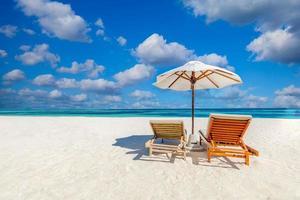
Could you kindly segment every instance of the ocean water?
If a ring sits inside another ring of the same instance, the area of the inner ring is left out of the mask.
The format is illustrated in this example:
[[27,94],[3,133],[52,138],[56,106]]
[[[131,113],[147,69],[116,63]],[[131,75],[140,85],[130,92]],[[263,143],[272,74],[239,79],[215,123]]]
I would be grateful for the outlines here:
[[[191,109],[92,109],[61,109],[57,110],[0,110],[0,116],[77,116],[100,117],[191,117]],[[288,109],[270,108],[264,109],[258,108],[260,109],[196,109],[195,112],[196,117],[208,117],[210,113],[231,114],[247,115],[251,115],[255,118],[277,118],[296,119],[300,119],[300,109]]]

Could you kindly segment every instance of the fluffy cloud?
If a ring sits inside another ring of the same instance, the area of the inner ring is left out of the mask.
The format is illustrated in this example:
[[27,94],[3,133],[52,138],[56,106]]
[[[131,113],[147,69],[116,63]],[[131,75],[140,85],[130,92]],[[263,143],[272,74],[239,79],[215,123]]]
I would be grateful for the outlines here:
[[238,99],[242,98],[246,96],[247,92],[242,90],[237,87],[229,87],[225,88],[221,91],[215,94],[214,96],[215,98],[231,100],[232,99]]
[[152,93],[153,92],[142,90],[137,90],[133,91],[130,95],[130,96],[135,98],[139,100],[146,99],[150,99],[156,96]]
[[87,95],[82,93],[83,94],[80,94],[74,95],[70,97],[72,101],[78,102],[82,102],[87,100]]
[[40,75],[36,77],[33,81],[33,84],[40,86],[54,86],[55,84],[55,79],[53,75],[49,74],[42,74],[44,75]]
[[2,78],[5,84],[6,83],[8,84],[15,81],[19,81],[25,79],[25,75],[24,72],[18,69],[14,69],[16,70],[13,70],[3,75]]
[[6,51],[2,49],[0,49],[0,58],[3,58],[7,56],[8,55]]
[[250,94],[250,95],[245,97],[245,106],[249,108],[252,108],[263,107],[263,106],[268,100],[268,98],[267,97],[257,96]]
[[290,33],[287,28],[283,30],[281,29],[276,29],[276,30],[263,33],[262,35],[255,39],[247,46],[247,50],[253,52],[256,56],[256,61],[267,60],[272,60],[280,62],[289,63],[296,63],[300,62],[300,52],[299,54],[300,49],[298,44],[300,44],[300,37],[297,37],[294,33]]
[[215,53],[210,53],[212,54],[206,54],[202,56],[198,56],[200,57],[196,58],[204,63],[221,67],[223,67],[231,71],[235,71],[235,68],[232,66],[228,65],[228,61],[226,56],[222,56]]
[[120,36],[117,38],[117,42],[118,42],[120,46],[125,46],[127,42],[127,39],[122,36]]
[[199,60],[207,64],[219,66],[226,66],[228,63],[227,57],[225,56],[221,56],[217,54],[213,53],[209,54],[206,54],[202,56],[199,56],[198,59]]
[[103,100],[105,101],[103,102],[111,103],[115,103],[123,101],[122,100],[122,98],[120,96],[116,95],[107,95],[105,96],[104,96]]
[[192,50],[189,50],[184,46],[176,42],[172,42],[168,43],[167,42],[162,36],[155,33],[154,33],[145,40],[134,49],[132,53],[135,56],[142,62],[147,64],[158,65],[176,65],[181,64],[191,59],[191,57],[194,57],[193,52]]
[[23,46],[19,47],[26,51],[23,54],[19,55],[18,54],[15,58],[23,63],[23,64],[28,65],[34,65],[43,62],[49,62],[52,67],[55,67],[60,60],[60,57],[50,52],[49,51],[49,46],[46,44],[38,44],[40,45],[35,45],[35,47],[31,50],[33,51],[29,51],[30,48],[26,45],[21,45]]
[[226,68],[232,71],[235,70],[233,66],[228,65],[228,61],[226,56],[222,56],[215,53],[207,54],[200,56],[195,55],[193,50],[187,49],[185,46],[176,42],[167,43],[163,36],[154,33],[144,41],[135,48],[131,53],[143,63],[155,65],[179,65],[184,63],[190,60],[199,60],[205,63],[222,67]]
[[101,73],[104,71],[105,67],[101,65],[98,65],[95,61],[91,59],[87,59],[84,63],[79,63],[75,61],[73,62],[72,63],[71,67],[61,67],[57,69],[57,71],[63,73],[67,73],[76,74],[80,72],[86,72],[90,78],[96,78],[100,75],[98,74]]
[[155,100],[156,101],[147,100],[143,100],[145,101],[140,101],[136,102],[131,105],[132,108],[140,109],[147,108],[152,108],[159,107],[160,105],[160,103],[159,102]]
[[[286,63],[296,63],[300,61],[300,46],[295,46],[295,42],[299,43],[300,37],[300,1],[291,0],[281,1],[257,0],[243,1],[225,0],[221,1],[217,0],[183,0],[184,5],[192,10],[195,16],[206,16],[207,24],[220,19],[227,21],[233,24],[237,24],[241,25],[245,24],[256,23],[257,27],[256,30],[262,33],[261,35],[250,43],[247,48],[248,50],[257,55],[256,60],[271,60]],[[280,50],[282,54],[278,54]],[[272,12],[265,12],[269,10]],[[289,27],[288,29],[282,27]]]
[[275,94],[276,96],[274,100],[274,105],[277,107],[281,107],[288,108],[292,107],[293,108],[300,108],[300,88],[295,87],[294,85],[290,85],[290,86],[284,88],[280,90],[275,91]]
[[102,19],[100,18],[98,18],[95,23],[95,25],[102,29],[104,29],[104,23]]
[[49,94],[49,97],[53,99],[61,98],[63,95],[61,91],[54,89],[56,90],[52,90]]
[[84,79],[79,82],[79,84],[80,88],[85,91],[103,92],[106,91],[113,91],[118,88],[115,82],[106,80],[104,79],[98,79],[94,80],[88,79]]
[[95,23],[95,24],[98,28],[97,32],[96,30],[96,35],[98,36],[102,36],[104,40],[108,40],[108,36],[107,38],[105,35],[104,27],[105,29],[104,24],[104,23],[102,19],[100,18],[98,18]]
[[4,25],[0,27],[0,33],[4,34],[5,36],[9,38],[13,38],[16,34],[18,30],[17,26],[9,25]]
[[18,7],[20,7],[26,16],[32,16],[37,17],[39,25],[41,26],[43,32],[51,36],[71,41],[89,42],[90,40],[87,34],[90,30],[84,19],[78,15],[76,15],[69,4],[64,4],[57,1],[43,0],[17,0]]
[[215,90],[214,91],[213,93],[207,93],[206,98],[209,98],[220,103],[224,103],[229,107],[244,107],[251,108],[264,107],[267,102],[268,102],[268,98],[263,96],[258,96],[251,94],[249,94],[249,90],[241,90],[239,87],[235,86],[231,86],[233,87],[228,87],[223,89],[219,91]]
[[24,51],[28,51],[32,48],[31,47],[30,45],[21,45],[19,48],[20,50]]
[[99,36],[104,36],[105,35],[105,31],[103,29],[99,29],[96,31],[96,35]]
[[76,88],[78,85],[77,81],[74,79],[64,78],[60,78],[62,79],[57,80],[55,83],[58,88]]
[[18,94],[21,96],[37,97],[46,97],[48,94],[48,92],[44,90],[32,90],[28,88],[25,88],[20,90],[19,89]]
[[133,67],[126,70],[118,73],[114,75],[114,77],[117,81],[119,85],[123,86],[133,84],[140,81],[150,78],[154,71],[154,69],[152,66],[143,64],[137,64],[133,66]]
[[35,35],[35,31],[34,31],[31,29],[27,28],[23,28],[23,31],[29,35]]

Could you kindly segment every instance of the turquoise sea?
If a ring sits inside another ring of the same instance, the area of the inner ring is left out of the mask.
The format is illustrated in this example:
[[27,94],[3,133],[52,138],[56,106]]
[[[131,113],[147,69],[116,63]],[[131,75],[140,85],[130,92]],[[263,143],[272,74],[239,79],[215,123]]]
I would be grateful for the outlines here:
[[[0,110],[0,116],[64,116],[77,116],[100,117],[191,117],[191,109],[92,109],[60,109],[58,110]],[[270,108],[258,109],[196,109],[195,113],[196,117],[208,117],[210,113],[236,114],[242,114],[251,115],[255,118],[277,118],[296,119],[300,119],[300,109],[288,109]]]

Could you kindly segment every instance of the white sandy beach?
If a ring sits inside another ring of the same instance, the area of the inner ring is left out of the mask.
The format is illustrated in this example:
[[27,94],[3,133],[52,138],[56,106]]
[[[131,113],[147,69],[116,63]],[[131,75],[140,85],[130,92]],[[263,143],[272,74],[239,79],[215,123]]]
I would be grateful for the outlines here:
[[[235,199],[300,199],[300,120],[274,119],[254,119],[251,123],[245,142],[260,151],[260,157],[250,157],[250,167],[243,164],[243,160],[230,158],[213,158],[211,163],[207,163],[206,152],[196,152],[185,161],[179,158],[168,158],[164,155],[148,157],[144,148],[145,141],[149,139],[152,133],[148,123],[151,118],[110,118],[76,117],[0,117],[0,199],[6,200],[15,199],[45,200],[50,199],[102,199]],[[197,128],[206,127],[207,119],[197,119]],[[184,118],[185,124],[188,131],[190,130],[190,118]]]

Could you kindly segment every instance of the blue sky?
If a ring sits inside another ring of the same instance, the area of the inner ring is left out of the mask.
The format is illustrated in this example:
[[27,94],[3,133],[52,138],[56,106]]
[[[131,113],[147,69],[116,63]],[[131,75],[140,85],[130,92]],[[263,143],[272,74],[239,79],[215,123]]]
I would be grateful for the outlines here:
[[[196,103],[197,107],[214,108],[241,107],[300,107],[300,13],[299,15],[300,3],[292,0],[272,3],[268,0],[232,1],[227,0],[218,2],[210,0],[181,0],[143,1],[139,0],[117,1],[82,1],[18,0],[14,1],[2,0],[0,6],[1,15],[0,22],[0,73],[1,77],[0,100],[0,108],[8,109],[39,108],[167,108],[190,107],[190,92],[180,92],[160,90],[151,85],[157,75],[191,60],[197,60],[229,69],[240,75],[244,82],[242,85],[218,90],[197,91]],[[274,12],[264,12],[271,8]]]

